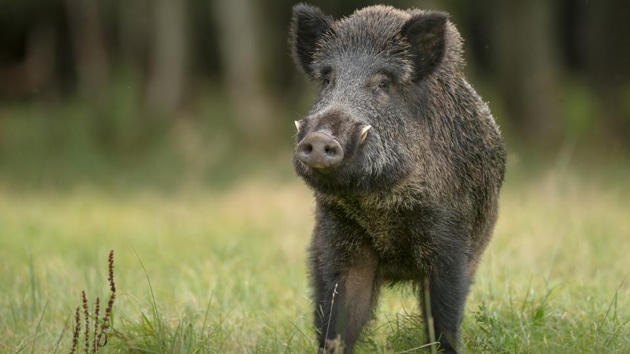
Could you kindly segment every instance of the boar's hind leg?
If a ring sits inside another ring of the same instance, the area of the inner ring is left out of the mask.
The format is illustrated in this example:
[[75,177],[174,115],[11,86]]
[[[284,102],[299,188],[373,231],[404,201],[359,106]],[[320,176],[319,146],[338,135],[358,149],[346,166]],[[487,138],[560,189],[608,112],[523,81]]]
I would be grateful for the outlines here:
[[[458,256],[452,253],[444,257],[435,264],[432,272],[426,276],[420,290],[420,305],[423,312],[426,326],[427,341],[430,340],[429,334],[429,327],[431,323],[428,319],[428,314],[426,310],[426,300],[430,302],[431,315],[434,329],[435,339],[440,341],[440,349],[447,353],[456,353],[459,340],[459,332],[463,317],[465,301],[470,283],[466,266],[466,255]],[[426,299],[425,293],[428,285],[430,299]]]
[[[333,274],[316,274],[314,278],[320,281],[319,286],[315,286],[316,307],[315,324],[317,329],[320,352],[336,352],[336,346],[340,344],[344,347],[344,353],[352,353],[354,345],[364,325],[369,321],[378,293],[378,282],[376,278],[377,261],[375,256],[368,252],[358,252],[363,254],[354,254],[351,263],[339,269]],[[342,342],[335,341],[339,336]]]

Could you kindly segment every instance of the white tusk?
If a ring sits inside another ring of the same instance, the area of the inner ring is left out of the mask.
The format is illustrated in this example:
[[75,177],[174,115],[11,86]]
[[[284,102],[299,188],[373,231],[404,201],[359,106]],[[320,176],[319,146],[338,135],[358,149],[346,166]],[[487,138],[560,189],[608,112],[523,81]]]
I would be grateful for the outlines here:
[[368,131],[372,128],[371,125],[364,125],[361,130],[360,143],[363,143],[367,137],[368,133]]
[[294,123],[296,127],[297,130],[299,131],[302,124],[302,122],[300,119],[299,121],[297,120],[295,121],[294,122]]

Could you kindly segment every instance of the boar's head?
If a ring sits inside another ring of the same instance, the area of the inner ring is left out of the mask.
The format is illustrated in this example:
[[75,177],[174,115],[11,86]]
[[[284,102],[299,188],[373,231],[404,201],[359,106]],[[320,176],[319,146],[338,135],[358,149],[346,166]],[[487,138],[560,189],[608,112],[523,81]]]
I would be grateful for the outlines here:
[[366,193],[372,190],[388,188],[405,179],[418,165],[417,161],[422,154],[423,141],[431,138],[430,127],[425,123],[435,114],[427,104],[427,97],[436,86],[430,83],[435,80],[445,59],[446,45],[447,13],[417,10],[403,11],[384,6],[370,7],[336,21],[316,7],[302,4],[294,7],[290,36],[290,42],[293,58],[299,69],[309,78],[319,84],[320,90],[315,102],[306,116],[296,122],[297,132],[294,165],[298,174],[314,189],[328,193]]

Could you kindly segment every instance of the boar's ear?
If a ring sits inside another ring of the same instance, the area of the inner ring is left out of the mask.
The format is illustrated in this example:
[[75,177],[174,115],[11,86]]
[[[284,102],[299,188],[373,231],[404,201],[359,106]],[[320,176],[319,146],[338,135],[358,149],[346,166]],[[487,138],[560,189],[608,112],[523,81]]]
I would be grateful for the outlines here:
[[414,62],[416,71],[414,79],[417,80],[421,79],[432,72],[440,64],[445,52],[445,41],[446,25],[448,18],[448,13],[433,11],[435,12],[424,13],[413,15],[403,26],[401,33],[407,40],[410,46],[410,50],[414,56]]
[[289,38],[293,59],[299,68],[311,78],[313,75],[311,65],[318,41],[330,27],[333,21],[333,18],[324,14],[319,8],[306,4],[301,3],[293,6],[293,13]]

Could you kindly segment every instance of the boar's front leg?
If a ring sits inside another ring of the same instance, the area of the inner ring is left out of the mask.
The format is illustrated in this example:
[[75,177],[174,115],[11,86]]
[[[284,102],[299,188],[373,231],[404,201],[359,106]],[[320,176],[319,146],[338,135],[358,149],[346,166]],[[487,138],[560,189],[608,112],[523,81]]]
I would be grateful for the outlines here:
[[[351,235],[330,234],[333,230],[319,225],[316,229],[310,251],[311,259],[311,277],[315,309],[315,328],[317,332],[319,349],[320,353],[337,352],[339,344],[343,347],[343,353],[353,353],[354,345],[360,334],[361,330],[371,317],[378,293],[378,281],[376,276],[377,260],[375,256],[367,247],[363,247],[354,243]],[[341,342],[335,340],[341,338]]]
[[[427,340],[430,340],[429,333],[431,322],[433,323],[435,337],[440,343],[440,349],[447,353],[456,353],[460,338],[460,328],[463,318],[465,303],[470,284],[470,280],[467,269],[468,260],[466,234],[461,231],[451,228],[455,223],[449,223],[451,227],[447,229],[436,228],[433,238],[438,244],[427,273],[421,281],[420,294],[420,306],[425,319]],[[428,300],[431,312],[431,321],[429,321],[427,307]],[[428,292],[429,298],[425,298]]]

